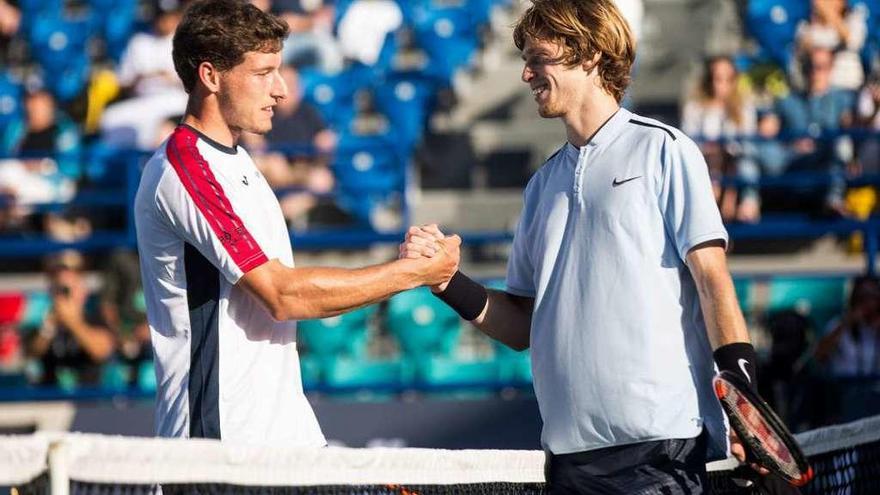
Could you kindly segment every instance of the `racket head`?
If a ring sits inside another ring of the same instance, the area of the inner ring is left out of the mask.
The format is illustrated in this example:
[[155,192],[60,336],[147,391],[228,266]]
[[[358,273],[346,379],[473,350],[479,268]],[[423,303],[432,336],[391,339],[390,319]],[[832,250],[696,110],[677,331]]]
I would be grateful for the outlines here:
[[765,401],[758,396],[741,377],[729,371],[722,371],[713,378],[713,386],[716,395],[729,420],[731,426],[737,434],[748,452],[759,464],[772,471],[794,486],[804,486],[813,476],[813,472],[805,456],[793,436]]

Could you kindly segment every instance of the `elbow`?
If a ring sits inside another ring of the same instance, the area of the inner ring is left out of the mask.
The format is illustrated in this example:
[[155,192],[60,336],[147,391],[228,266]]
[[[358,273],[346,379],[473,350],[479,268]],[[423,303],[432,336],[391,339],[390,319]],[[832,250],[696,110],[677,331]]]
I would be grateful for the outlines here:
[[97,364],[103,364],[109,360],[115,351],[115,342],[111,340],[109,341],[100,343],[93,348],[89,353],[92,361]]
[[269,311],[270,314],[275,321],[285,321],[289,320],[293,318],[293,316],[289,310],[284,305],[277,302],[270,306]]
[[515,342],[507,343],[508,347],[509,347],[515,351],[520,352],[527,350],[529,347],[529,342],[527,341],[519,341]]
[[267,305],[269,312],[273,319],[277,321],[300,320],[318,318],[323,317],[320,311],[307,304],[293,304],[287,303],[282,299],[278,299]]

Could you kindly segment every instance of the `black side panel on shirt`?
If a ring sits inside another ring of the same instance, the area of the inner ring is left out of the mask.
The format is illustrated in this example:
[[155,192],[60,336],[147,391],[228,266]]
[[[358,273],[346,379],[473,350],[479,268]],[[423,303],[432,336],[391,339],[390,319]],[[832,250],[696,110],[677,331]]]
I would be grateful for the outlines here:
[[659,129],[665,131],[671,137],[673,141],[677,139],[673,132],[669,129],[665,127],[651,123],[641,121],[634,119],[630,119],[629,122],[637,125]]
[[190,420],[189,425],[190,438],[221,438],[219,411],[219,329],[218,308],[220,285],[219,271],[194,247],[186,243],[184,259],[187,289],[187,296],[191,333],[190,366],[188,387]]

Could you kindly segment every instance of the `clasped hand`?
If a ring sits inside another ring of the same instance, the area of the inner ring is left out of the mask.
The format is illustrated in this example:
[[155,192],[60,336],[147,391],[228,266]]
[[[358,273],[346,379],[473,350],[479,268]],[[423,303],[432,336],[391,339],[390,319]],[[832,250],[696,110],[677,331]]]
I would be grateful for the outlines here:
[[455,269],[435,284],[428,284],[433,292],[440,292],[445,289],[449,280],[458,268],[460,260],[460,239],[457,235],[445,236],[435,223],[419,226],[413,226],[408,229],[404,240],[399,246],[399,259],[411,259],[416,260],[424,258],[432,258],[443,255],[454,257]]

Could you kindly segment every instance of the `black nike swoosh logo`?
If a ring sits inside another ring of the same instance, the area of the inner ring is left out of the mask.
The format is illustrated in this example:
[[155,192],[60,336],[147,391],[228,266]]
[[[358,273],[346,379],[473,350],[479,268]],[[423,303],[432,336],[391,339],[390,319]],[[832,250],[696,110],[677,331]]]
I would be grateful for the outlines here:
[[631,181],[643,177],[641,176],[637,176],[629,178],[623,180],[619,180],[615,178],[612,183],[612,187],[616,187],[620,185]]

